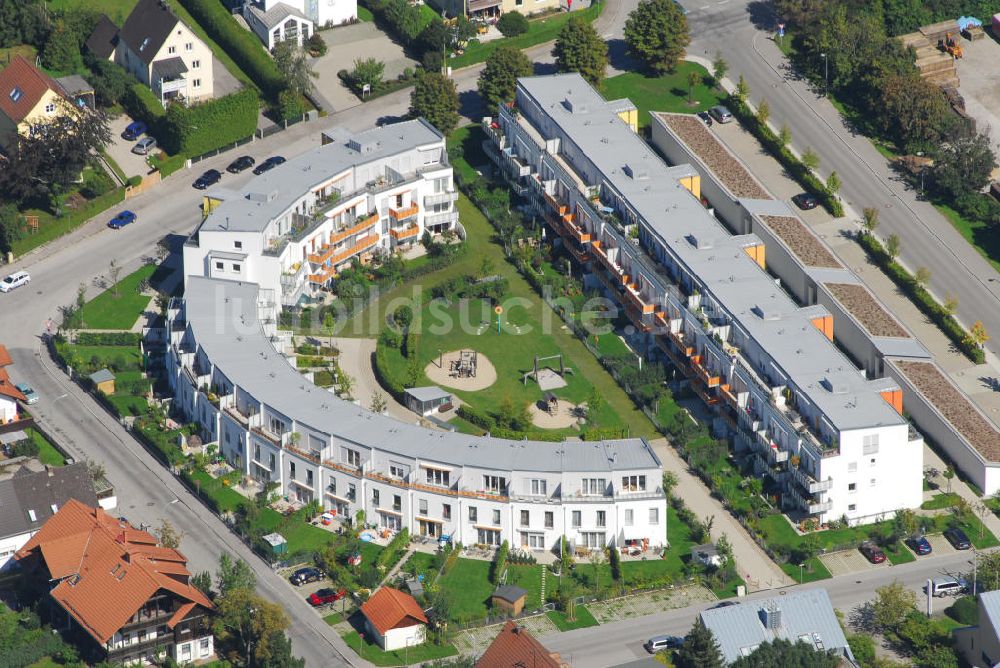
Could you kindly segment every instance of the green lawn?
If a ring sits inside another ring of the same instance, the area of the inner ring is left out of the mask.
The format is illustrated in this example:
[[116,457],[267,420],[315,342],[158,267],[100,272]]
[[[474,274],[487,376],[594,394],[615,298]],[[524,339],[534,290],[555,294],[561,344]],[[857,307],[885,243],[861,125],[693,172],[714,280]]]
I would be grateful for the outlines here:
[[439,579],[437,583],[441,588],[453,593],[453,601],[451,615],[454,620],[459,621],[481,619],[488,614],[489,599],[494,589],[489,580],[490,561],[459,559],[449,572]]
[[327,624],[332,626],[341,622],[344,618],[343,614],[339,612],[322,617]]
[[482,142],[486,137],[485,133],[479,125],[467,125],[455,129],[448,137],[448,146],[462,146],[462,156],[454,160],[452,164],[455,173],[466,181],[473,181],[477,175],[474,168],[491,163],[482,146]]
[[[683,61],[677,65],[676,72],[661,76],[650,76],[644,73],[630,72],[605,79],[603,83],[603,94],[609,100],[629,98],[639,110],[639,124],[642,128],[648,125],[651,111],[690,113],[707,110],[713,106],[724,102],[725,94],[713,88],[708,84],[709,74],[705,68],[695,63]],[[688,86],[687,77],[690,72],[696,72],[703,76],[703,82],[693,89],[691,98],[696,104],[688,103]]]
[[42,464],[52,466],[62,466],[66,463],[65,458],[47,438],[36,430],[28,428],[27,432],[31,439],[39,447],[39,460]]
[[557,627],[561,631],[567,631],[599,625],[597,621],[586,607],[582,605],[577,605],[575,609],[575,621],[570,622],[566,618],[565,612],[557,611],[549,611],[546,615]]
[[74,319],[74,326],[90,329],[125,330],[131,329],[141,314],[146,310],[150,303],[150,297],[139,293],[137,289],[140,283],[151,278],[156,270],[156,265],[144,265],[136,271],[120,279],[116,290],[109,288],[88,301],[84,306],[80,315]]
[[949,206],[941,204],[935,204],[936,208],[971,245],[996,269],[1000,272],[1000,235],[996,234],[994,228],[985,223],[977,221],[970,221]]
[[363,659],[377,666],[398,666],[437,660],[458,654],[457,649],[452,645],[435,645],[429,642],[416,646],[389,652],[384,652],[367,637],[362,641],[357,632],[353,630],[341,635],[347,645]]
[[82,7],[97,12],[107,14],[110,19],[120,27],[136,4],[138,0],[47,0],[46,4],[50,10],[54,12]]
[[883,549],[890,563],[894,565],[899,565],[911,562],[916,560],[916,556],[904,545],[900,541]]
[[527,32],[516,37],[496,39],[485,43],[471,42],[465,50],[464,54],[446,60],[446,64],[456,69],[484,62],[495,50],[504,45],[512,46],[519,50],[555,40],[563,25],[572,17],[580,17],[590,21],[596,20],[604,10],[605,2],[595,2],[589,8],[572,12],[561,12],[539,19],[529,20],[529,28]]
[[359,21],[364,22],[373,22],[374,18],[372,12],[368,9],[364,7],[359,4],[357,7],[357,14]]
[[68,348],[77,355],[82,362],[82,368],[78,371],[89,373],[104,367],[111,366],[119,367],[117,371],[126,370],[140,370],[141,354],[138,346],[110,346],[72,345]]
[[58,219],[47,211],[36,209],[28,209],[21,212],[26,215],[36,215],[39,220],[38,232],[26,235],[11,243],[11,249],[15,256],[20,256],[61,236],[70,232],[84,223],[124,200],[124,188],[117,188],[87,202],[78,209],[70,211]]
[[122,394],[116,394],[105,397],[116,408],[119,415],[123,417],[144,415],[147,411],[149,404],[145,397]]
[[928,510],[932,510],[949,508],[957,504],[960,498],[959,494],[953,493],[939,493],[921,504],[921,509]]
[[214,478],[204,471],[192,471],[186,474],[196,484],[196,488],[204,495],[212,498],[220,512],[231,512],[235,510],[247,499],[234,490],[226,486],[220,481]]

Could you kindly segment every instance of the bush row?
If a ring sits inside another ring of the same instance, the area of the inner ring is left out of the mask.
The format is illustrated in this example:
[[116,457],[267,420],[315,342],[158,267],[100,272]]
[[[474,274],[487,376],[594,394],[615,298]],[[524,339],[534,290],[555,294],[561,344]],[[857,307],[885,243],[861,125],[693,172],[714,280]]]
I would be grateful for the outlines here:
[[376,348],[374,370],[376,378],[380,385],[398,401],[403,401],[403,396],[405,392],[405,388],[402,383],[395,378],[391,370],[391,366],[388,360],[387,355],[388,347],[379,344]]
[[419,347],[419,335],[414,330],[407,333],[404,341],[405,345],[402,351],[405,358],[411,360],[415,359],[418,353]]
[[495,555],[489,570],[489,579],[492,584],[496,585],[507,563],[507,558],[510,550],[508,541],[504,540]]
[[397,533],[387,545],[385,549],[378,554],[375,561],[375,568],[383,567],[387,569],[396,563],[408,546],[410,541],[410,536],[408,528],[404,528]]
[[730,95],[727,106],[746,128],[751,131],[769,153],[777,159],[788,171],[791,176],[804,188],[819,199],[823,206],[835,217],[842,217],[844,213],[843,207],[835,193],[831,192],[821,180],[798,158],[792,153],[788,146],[784,145],[766,123],[762,123],[750,110],[746,103],[734,95]]
[[141,343],[142,337],[140,333],[126,332],[81,332],[76,335],[75,345],[88,346],[137,346]]
[[[494,437],[515,440],[523,440],[528,439],[538,441],[546,441],[559,442],[565,440],[564,435],[542,431],[537,431],[528,432],[505,428],[497,425],[496,420],[491,416],[466,404],[458,406],[457,412],[458,416],[488,432]],[[587,440],[590,433],[595,433],[602,430],[592,430],[581,435],[582,440]],[[591,438],[590,440],[601,440],[598,438]]]
[[187,10],[209,35],[253,81],[270,101],[277,101],[279,93],[287,87],[275,64],[254,34],[241,28],[222,4],[216,0],[179,0],[180,4]]
[[508,290],[508,282],[506,278],[502,278],[495,280],[478,280],[474,276],[466,275],[451,278],[436,286],[431,289],[432,298],[449,300],[454,298],[486,299],[492,302],[499,301]]
[[948,310],[934,299],[915,277],[890,256],[881,243],[873,235],[862,233],[858,237],[859,242],[871,259],[892,279],[926,316],[930,318],[964,355],[979,365],[985,361],[984,351],[969,336]]

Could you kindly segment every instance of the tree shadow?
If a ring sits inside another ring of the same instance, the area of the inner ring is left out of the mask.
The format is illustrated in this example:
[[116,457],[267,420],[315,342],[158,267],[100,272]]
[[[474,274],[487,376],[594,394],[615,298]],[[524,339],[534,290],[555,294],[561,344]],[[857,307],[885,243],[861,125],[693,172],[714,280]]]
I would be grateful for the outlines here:
[[641,70],[643,69],[641,64],[628,55],[626,40],[619,38],[614,38],[606,41],[608,49],[608,59],[610,67],[623,72]]
[[483,101],[477,90],[469,90],[459,93],[459,113],[463,116],[470,119],[478,119],[485,115],[487,111]]
[[771,2],[763,0],[753,0],[746,5],[746,11],[749,16],[749,20],[754,27],[759,30],[775,30],[778,19]]
[[557,64],[553,62],[550,63],[536,62],[533,65],[533,72],[535,76],[558,74]]

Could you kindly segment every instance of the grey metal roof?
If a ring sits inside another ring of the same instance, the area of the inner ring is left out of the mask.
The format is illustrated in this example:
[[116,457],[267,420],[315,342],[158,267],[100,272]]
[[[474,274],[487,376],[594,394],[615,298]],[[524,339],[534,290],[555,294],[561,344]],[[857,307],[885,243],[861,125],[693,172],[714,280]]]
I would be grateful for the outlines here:
[[498,598],[513,604],[527,594],[527,590],[515,585],[504,585],[498,587],[491,596]]
[[[825,589],[812,589],[782,596],[745,602],[737,605],[707,610],[700,613],[701,619],[718,641],[726,662],[730,663],[750,651],[752,647],[781,638],[793,642],[802,640],[819,649],[833,650],[853,660],[848,644]],[[780,611],[780,624],[774,629],[765,628],[763,610],[776,609]]]
[[92,32],[85,43],[85,47],[96,57],[100,59],[109,59],[115,49],[118,39],[119,28],[107,15],[102,13],[99,18]]
[[176,56],[154,62],[152,68],[152,75],[154,80],[171,80],[185,73],[189,70],[181,57]]
[[[98,502],[86,462],[81,462],[61,467],[54,467],[37,472],[22,468],[9,479],[0,481],[0,539],[36,530],[54,514],[53,505],[58,509],[71,499],[75,499],[89,506],[96,506]],[[30,510],[36,518],[32,520]]]
[[114,374],[109,370],[105,368],[92,373],[89,377],[90,380],[95,383],[99,383],[116,380]]
[[324,132],[332,141],[287,161],[262,175],[253,178],[233,197],[233,191],[222,189],[212,191],[210,195],[223,200],[202,223],[199,230],[262,232],[272,220],[282,215],[308,190],[328,181],[332,177],[355,166],[443,141],[442,135],[423,118],[413,120],[372,129],[364,132],[351,134],[339,128]]
[[283,2],[279,2],[265,12],[255,5],[249,3],[247,6],[251,13],[265,26],[270,29],[282,24],[288,17],[294,17],[300,20],[313,24],[314,22],[297,9]]
[[179,20],[168,7],[166,3],[159,0],[139,0],[135,7],[129,15],[119,34],[119,40],[127,45],[146,65],[150,64],[165,42]]
[[0,444],[7,445],[30,439],[28,435],[24,430],[17,430],[5,433],[0,433]]
[[985,618],[980,614],[979,626],[989,625],[997,636],[1000,636],[1000,590],[980,593],[979,598],[982,610],[986,613]]
[[406,388],[405,393],[415,398],[421,402],[426,402],[431,401],[445,397],[450,397],[452,393],[436,386],[428,386],[424,387]]
[[[535,101],[580,151],[582,160],[590,160],[595,169],[619,192],[647,223],[651,232],[703,286],[703,291],[708,293],[729,312],[738,325],[760,345],[787,377],[818,406],[836,429],[843,430],[902,424],[905,420],[871,388],[859,369],[832,343],[810,323],[808,316],[743,249],[745,239],[733,235],[678,182],[678,176],[689,167],[669,167],[640,136],[622,122],[609,104],[577,73],[521,78],[518,85]],[[690,239],[707,236],[713,240],[710,248],[698,248]],[[782,314],[778,319],[761,319],[758,312]],[[838,392],[828,391],[822,381],[831,379]],[[784,206],[753,200],[754,207]]]
[[198,343],[212,362],[228,379],[277,411],[318,431],[386,453],[461,466],[465,465],[503,471],[613,471],[661,467],[660,462],[647,442],[638,438],[590,442],[548,442],[518,441],[429,430],[377,414],[340,399],[309,382],[278,353],[264,334],[258,318],[258,288],[256,284],[189,276],[185,300],[187,321]]
[[55,79],[69,97],[74,98],[82,94],[89,93],[94,94],[94,87],[81,76],[77,74],[72,74]]

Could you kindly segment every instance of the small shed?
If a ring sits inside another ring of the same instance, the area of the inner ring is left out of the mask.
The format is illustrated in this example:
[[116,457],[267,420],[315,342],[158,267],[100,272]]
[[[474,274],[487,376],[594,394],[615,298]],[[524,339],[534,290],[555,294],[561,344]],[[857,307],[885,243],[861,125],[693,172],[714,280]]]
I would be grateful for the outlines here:
[[426,416],[439,411],[443,412],[450,409],[453,404],[453,398],[451,393],[436,386],[409,388],[405,390],[405,401],[408,409],[422,416]]
[[17,431],[8,432],[0,434],[0,447],[5,455],[10,456],[13,451],[14,446],[22,442],[29,441],[30,439],[29,435],[24,430],[15,430]]
[[497,588],[491,596],[491,606],[494,610],[504,612],[511,616],[517,616],[522,612],[525,605],[527,591],[520,587],[512,585],[504,585]]
[[697,562],[710,567],[720,567],[723,561],[722,556],[718,551],[715,545],[711,543],[697,545],[691,548],[692,559]]
[[270,547],[271,555],[276,558],[279,558],[287,554],[288,547],[286,539],[280,533],[271,533],[263,536],[262,540]]
[[89,378],[97,390],[106,395],[111,395],[115,393],[115,376],[108,368],[103,368],[90,375]]

